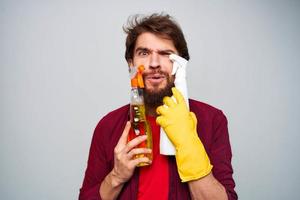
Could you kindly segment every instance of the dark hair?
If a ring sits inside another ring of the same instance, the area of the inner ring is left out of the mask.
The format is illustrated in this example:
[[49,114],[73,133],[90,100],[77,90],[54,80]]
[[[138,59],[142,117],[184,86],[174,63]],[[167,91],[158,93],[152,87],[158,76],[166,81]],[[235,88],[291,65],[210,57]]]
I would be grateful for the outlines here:
[[127,34],[126,43],[125,59],[128,61],[129,59],[133,59],[133,52],[135,47],[136,41],[139,35],[145,32],[149,32],[154,34],[163,38],[169,39],[173,41],[175,47],[179,53],[180,56],[186,58],[188,61],[190,57],[188,51],[187,44],[182,31],[180,27],[170,15],[166,14],[158,14],[156,13],[148,16],[135,15],[128,18],[127,26],[123,26],[123,31]]

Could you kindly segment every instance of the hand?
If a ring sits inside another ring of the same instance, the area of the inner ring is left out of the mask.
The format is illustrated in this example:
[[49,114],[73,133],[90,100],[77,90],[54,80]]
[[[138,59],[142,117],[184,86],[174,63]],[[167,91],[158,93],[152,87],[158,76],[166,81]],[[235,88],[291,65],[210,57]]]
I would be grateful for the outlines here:
[[112,171],[112,175],[117,183],[118,184],[122,184],[126,182],[132,177],[134,170],[138,164],[144,162],[151,163],[151,160],[147,157],[134,158],[135,155],[145,153],[145,154],[150,153],[151,153],[151,149],[147,148],[133,148],[135,147],[139,144],[147,139],[147,136],[140,136],[135,138],[129,142],[127,144],[127,140],[131,124],[128,121],[123,132],[114,150],[114,167]]
[[155,120],[164,130],[171,141],[175,147],[176,151],[176,161],[180,177],[183,182],[194,180],[201,178],[207,175],[211,172],[212,166],[203,145],[198,136],[197,131],[197,119],[194,113],[189,111],[182,95],[176,88],[172,88],[173,95],[176,101],[170,97],[166,97],[163,99],[164,105],[158,107],[157,112],[160,116]]

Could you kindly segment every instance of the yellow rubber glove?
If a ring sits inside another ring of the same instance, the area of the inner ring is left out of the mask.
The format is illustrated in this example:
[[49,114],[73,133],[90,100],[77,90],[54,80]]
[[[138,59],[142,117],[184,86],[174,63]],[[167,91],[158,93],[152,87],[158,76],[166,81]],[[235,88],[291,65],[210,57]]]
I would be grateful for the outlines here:
[[172,90],[174,98],[175,96],[176,101],[170,97],[164,97],[163,101],[164,105],[158,107],[156,111],[160,116],[157,117],[156,121],[165,131],[167,135],[175,147],[176,151],[176,161],[179,174],[182,182],[185,182],[198,179],[203,177],[207,175],[211,172],[212,168],[209,158],[205,150],[203,145],[198,136],[197,131],[197,121],[196,117],[194,113],[189,111],[182,95],[177,89],[173,87]]

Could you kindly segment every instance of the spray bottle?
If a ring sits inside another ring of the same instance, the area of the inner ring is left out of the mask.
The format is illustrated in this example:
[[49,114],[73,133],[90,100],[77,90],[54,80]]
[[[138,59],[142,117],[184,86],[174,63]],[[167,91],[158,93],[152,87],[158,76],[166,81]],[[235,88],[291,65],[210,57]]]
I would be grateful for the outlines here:
[[[144,67],[145,66],[141,65],[137,67],[131,67],[129,72],[130,74],[131,84],[131,88],[130,113],[130,117],[131,127],[129,132],[128,141],[132,140],[136,137],[143,135],[147,135],[147,140],[146,140],[138,145],[137,148],[148,148],[152,149],[152,132],[149,123],[146,118],[145,109],[144,98],[143,94],[144,90],[144,84],[142,74],[143,70],[144,72]],[[135,158],[139,157],[143,157],[147,156],[151,161],[152,159],[152,153],[148,154],[139,154],[135,156]],[[141,163],[137,166],[142,166],[149,165],[149,163]]]

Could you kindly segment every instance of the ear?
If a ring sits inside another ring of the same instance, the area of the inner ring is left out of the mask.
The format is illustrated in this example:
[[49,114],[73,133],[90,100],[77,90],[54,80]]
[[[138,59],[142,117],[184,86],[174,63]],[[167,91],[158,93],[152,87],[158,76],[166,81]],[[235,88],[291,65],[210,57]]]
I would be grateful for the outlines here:
[[128,59],[127,64],[128,62],[128,66],[129,68],[135,66],[133,64],[133,60],[132,59]]

